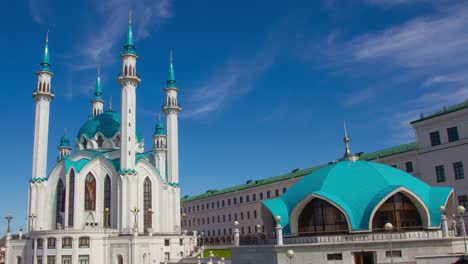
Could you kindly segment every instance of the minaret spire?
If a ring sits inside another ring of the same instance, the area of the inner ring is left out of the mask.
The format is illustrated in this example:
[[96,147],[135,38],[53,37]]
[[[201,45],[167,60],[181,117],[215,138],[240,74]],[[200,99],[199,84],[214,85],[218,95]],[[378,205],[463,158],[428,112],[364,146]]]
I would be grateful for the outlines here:
[[104,102],[103,99],[102,95],[103,95],[101,83],[100,74],[100,69],[101,67],[99,63],[97,71],[97,78],[95,86],[94,96],[92,101],[92,116],[95,116],[100,114],[103,113]]
[[358,160],[359,158],[351,153],[349,145],[350,140],[348,136],[346,125],[346,123],[344,120],[343,124],[344,136],[343,141],[345,145],[345,153],[342,159],[345,160]]
[[132,27],[132,14],[130,10],[129,15],[128,22],[128,26],[127,31],[126,38],[123,48],[124,46],[124,48],[123,54],[136,54],[134,43]]
[[41,68],[40,70],[43,71],[50,71],[50,59],[48,47],[48,37],[49,31],[47,31],[46,34],[45,42],[45,46],[42,60],[40,64]]
[[169,70],[168,74],[167,87],[175,87],[175,81],[176,83],[175,76],[173,62],[173,52],[171,48],[170,53],[170,57]]
[[65,127],[64,132],[64,133],[60,140],[60,143],[58,147],[59,153],[59,155],[57,159],[57,162],[59,162],[70,155],[71,150],[70,141],[67,135],[67,130]]

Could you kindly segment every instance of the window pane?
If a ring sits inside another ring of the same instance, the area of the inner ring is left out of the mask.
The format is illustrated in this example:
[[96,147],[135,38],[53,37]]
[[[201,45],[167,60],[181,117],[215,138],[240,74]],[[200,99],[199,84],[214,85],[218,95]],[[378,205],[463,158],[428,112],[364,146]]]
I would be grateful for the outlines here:
[[437,182],[445,182],[445,173],[444,166],[442,165],[438,165],[440,166],[436,166],[435,168],[437,180]]
[[455,179],[459,180],[457,179],[464,179],[464,173],[463,166],[462,162],[457,162],[453,163],[455,178]]
[[450,142],[457,141],[459,140],[458,131],[457,127],[450,127],[452,128],[447,128],[448,141]]
[[441,144],[440,139],[440,135],[439,131],[434,131],[436,132],[431,132],[430,135],[431,145],[434,146],[439,145]]

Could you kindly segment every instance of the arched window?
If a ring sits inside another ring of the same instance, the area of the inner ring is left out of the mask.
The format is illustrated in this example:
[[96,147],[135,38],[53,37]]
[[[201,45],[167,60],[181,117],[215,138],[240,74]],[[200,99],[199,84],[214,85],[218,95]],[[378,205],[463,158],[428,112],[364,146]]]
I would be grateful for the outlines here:
[[391,223],[396,230],[405,229],[418,229],[422,228],[422,223],[420,214],[415,206],[407,196],[401,193],[396,193],[385,201],[380,207],[374,216],[372,222],[372,226],[373,230],[380,229],[382,230],[386,223]]
[[83,142],[83,149],[87,149],[87,141],[84,137]]
[[124,76],[128,75],[127,74],[127,66],[125,66],[124,69]]
[[98,143],[98,147],[101,148],[102,148],[104,140],[103,140],[102,136],[98,136],[97,143]]
[[57,185],[56,196],[56,225],[63,225],[62,219],[61,212],[64,212],[65,203],[65,199],[63,182],[60,178],[59,181]]
[[23,262],[22,263],[22,259],[19,255],[17,258],[17,264],[22,264]]
[[145,254],[147,253],[143,254],[143,264],[148,264],[147,259],[147,255]]
[[302,211],[299,217],[298,226],[300,235],[320,234],[325,233],[343,233],[348,232],[348,227],[346,219],[343,213],[338,209],[330,203],[322,199],[315,198],[307,204]]
[[124,262],[124,260],[122,256],[120,255],[118,255],[117,260],[117,264],[123,264]]
[[144,182],[144,224],[145,230],[152,227],[152,188],[150,179],[147,177]]
[[88,173],[88,174],[85,179],[85,210],[95,210],[96,200],[95,202],[96,194],[96,181],[94,177],[91,173]]
[[74,221],[74,205],[75,179],[75,173],[73,169],[71,171],[70,169],[69,180],[69,197],[68,216],[68,225],[69,227],[73,227]]
[[110,227],[111,211],[111,180],[108,174],[105,179],[104,188],[104,207],[105,211],[104,220],[104,226],[106,227]]
[[114,142],[116,147],[120,147],[120,137],[118,136],[116,136]]

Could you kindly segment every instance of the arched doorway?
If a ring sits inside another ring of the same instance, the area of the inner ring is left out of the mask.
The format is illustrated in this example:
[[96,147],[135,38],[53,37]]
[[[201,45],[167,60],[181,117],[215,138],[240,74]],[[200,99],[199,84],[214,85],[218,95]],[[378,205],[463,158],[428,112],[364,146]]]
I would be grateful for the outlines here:
[[383,229],[384,225],[387,223],[391,223],[396,230],[422,229],[423,228],[421,216],[417,208],[411,200],[403,193],[400,192],[393,195],[384,202],[379,208],[374,215],[372,222],[372,229],[375,230]]
[[325,200],[318,198],[314,198],[305,206],[299,216],[298,221],[298,227],[299,235],[318,235],[326,233],[348,233],[348,224],[345,216],[340,210],[330,203]]
[[124,260],[122,256],[120,255],[118,255],[117,258],[117,264],[123,264],[124,262]]

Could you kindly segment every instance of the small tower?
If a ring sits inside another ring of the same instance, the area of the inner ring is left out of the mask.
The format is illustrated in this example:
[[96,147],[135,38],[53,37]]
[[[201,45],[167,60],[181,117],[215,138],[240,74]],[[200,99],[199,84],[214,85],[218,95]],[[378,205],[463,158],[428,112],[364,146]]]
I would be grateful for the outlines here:
[[35,124],[34,139],[33,158],[32,175],[32,179],[41,179],[46,178],[47,152],[48,140],[49,118],[50,103],[54,98],[55,96],[51,89],[51,80],[52,76],[48,46],[48,31],[46,37],[44,54],[40,65],[40,69],[36,72],[38,79],[36,90],[33,92],[32,96],[36,102]]
[[166,172],[166,166],[167,144],[167,140],[166,131],[160,119],[159,120],[155,128],[154,135],[153,133],[154,151],[154,160],[155,166],[159,171],[162,177],[165,178],[167,177]]
[[173,64],[172,57],[172,49],[170,55],[170,61],[168,78],[166,86],[164,90],[166,94],[166,104],[163,108],[163,110],[166,114],[167,132],[167,149],[168,154],[167,163],[167,176],[169,183],[176,184],[180,183],[179,182],[178,149],[178,114],[181,110],[181,108],[178,104],[177,100],[177,96],[178,90],[175,85],[175,77]]
[[117,80],[120,85],[122,90],[121,107],[121,154],[120,171],[124,173],[135,173],[135,165],[136,137],[135,133],[136,129],[136,89],[141,80],[136,74],[136,62],[138,58],[136,54],[133,37],[131,19],[131,15],[129,15],[128,25],[128,29],[123,51],[120,55],[122,62],[122,71]]
[[345,121],[343,126],[344,130],[344,136],[343,141],[345,145],[345,153],[342,159],[340,160],[353,160],[351,161],[359,160],[359,157],[355,155],[352,154],[350,150],[349,145],[350,140],[348,137],[346,126],[346,125]]
[[63,135],[60,140],[60,143],[58,147],[59,154],[57,160],[57,162],[59,162],[70,155],[71,151],[70,141],[66,133],[66,130],[65,130]]
[[103,113],[103,109],[104,101],[102,95],[103,95],[102,90],[100,76],[100,65],[98,65],[98,70],[96,84],[95,86],[94,97],[92,101],[92,116],[95,116]]

